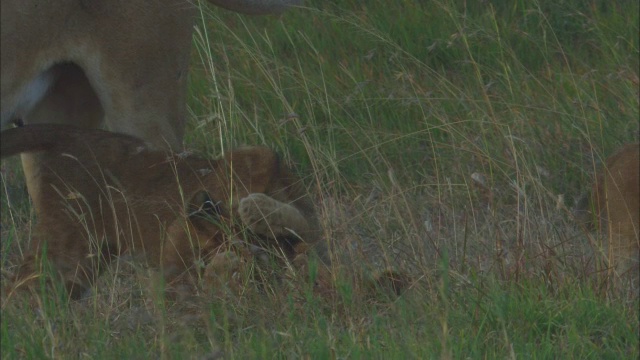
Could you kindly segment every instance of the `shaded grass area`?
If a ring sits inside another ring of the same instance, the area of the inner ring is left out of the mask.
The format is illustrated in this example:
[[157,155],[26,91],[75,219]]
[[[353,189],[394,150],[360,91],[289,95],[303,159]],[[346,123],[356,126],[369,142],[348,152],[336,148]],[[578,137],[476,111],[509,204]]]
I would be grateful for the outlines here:
[[461,287],[448,285],[446,279],[435,289],[419,293],[413,292],[389,304],[366,305],[345,303],[342,314],[326,311],[311,302],[301,309],[290,302],[279,304],[268,302],[273,310],[256,309],[251,316],[244,316],[235,303],[215,302],[198,310],[202,318],[176,319],[168,314],[177,312],[174,307],[156,308],[143,323],[121,318],[134,316],[132,309],[120,308],[117,314],[112,311],[104,313],[90,304],[73,304],[70,311],[66,302],[46,307],[40,317],[27,320],[21,312],[4,310],[2,355],[12,358],[73,357],[106,358],[146,358],[150,357],[191,358],[224,353],[226,357],[249,358],[293,357],[332,358],[430,358],[436,355],[447,357],[510,357],[528,355],[545,358],[553,358],[559,355],[583,358],[633,358],[637,353],[637,329],[627,320],[632,314],[618,306],[606,304],[590,290],[579,285],[567,286],[555,294],[537,282],[504,285],[496,283],[488,284],[472,281]]
[[[192,62],[187,147],[214,156],[241,144],[266,144],[277,149],[305,180],[318,203],[327,241],[337,263],[373,271],[389,265],[409,272],[415,281],[400,299],[364,299],[354,296],[349,284],[340,285],[339,301],[326,301],[311,294],[277,296],[267,292],[238,299],[201,298],[197,305],[164,303],[147,293],[148,273],[139,269],[108,273],[94,297],[71,305],[48,294],[41,299],[52,299],[38,314],[17,303],[2,309],[2,358],[80,357],[95,358],[265,358],[269,357],[350,358],[638,358],[638,288],[614,288],[603,272],[601,239],[574,224],[569,212],[574,202],[587,187],[601,160],[625,142],[638,141],[639,4],[631,1],[522,1],[497,3],[449,1],[313,1],[280,17],[248,18],[206,7],[197,23]],[[2,269],[12,269],[29,239],[32,217],[16,161],[3,161]]]

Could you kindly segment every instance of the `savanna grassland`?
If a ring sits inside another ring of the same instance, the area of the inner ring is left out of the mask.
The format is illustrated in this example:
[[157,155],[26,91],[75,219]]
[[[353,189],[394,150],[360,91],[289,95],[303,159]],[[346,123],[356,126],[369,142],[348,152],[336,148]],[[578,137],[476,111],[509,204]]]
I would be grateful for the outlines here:
[[[337,297],[325,300],[310,289],[283,295],[267,288],[238,297],[199,297],[197,304],[171,303],[149,289],[149,270],[125,258],[105,274],[91,296],[71,303],[55,291],[42,295],[36,313],[26,304],[9,304],[2,309],[1,358],[196,358],[299,358],[322,359],[524,358],[635,359],[640,357],[638,287],[608,278],[601,238],[574,221],[571,208],[589,186],[602,159],[626,142],[639,141],[639,5],[638,1],[573,0],[551,1],[403,1],[307,0],[304,8],[291,10],[281,17],[246,17],[205,6],[196,25],[190,79],[188,149],[212,157],[242,144],[264,144],[275,148],[303,179],[316,202],[334,265],[353,273],[374,273],[388,266],[411,275],[411,280],[402,296],[360,297],[350,283],[338,283]],[[34,216],[30,208],[17,158],[2,164],[2,280],[15,267],[29,239]]]

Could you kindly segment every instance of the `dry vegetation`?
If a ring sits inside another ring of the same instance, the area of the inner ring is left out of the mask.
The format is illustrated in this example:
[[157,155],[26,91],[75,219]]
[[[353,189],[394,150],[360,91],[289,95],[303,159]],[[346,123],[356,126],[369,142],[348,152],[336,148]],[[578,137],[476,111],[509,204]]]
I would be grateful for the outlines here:
[[[522,1],[511,6],[449,2],[362,3],[344,0],[331,5],[318,1],[286,15],[281,22],[205,12],[203,23],[196,32],[190,106],[192,115],[186,145],[212,156],[240,144],[264,144],[277,149],[302,176],[315,200],[335,269],[331,296],[318,295],[318,268],[314,265],[269,286],[243,287],[246,291],[201,292],[191,302],[169,303],[149,284],[154,272],[125,257],[109,269],[89,298],[68,304],[60,295],[43,294],[41,312],[34,314],[18,303],[2,310],[2,355],[17,357],[308,358],[518,358],[638,358],[638,288],[630,281],[615,281],[609,275],[602,237],[574,221],[573,206],[590,184],[603,159],[624,143],[638,141],[638,3]],[[3,162],[2,245],[3,280],[19,258],[34,220],[25,195],[16,160]],[[373,295],[360,289],[366,277],[389,266],[412,275],[408,288],[400,298],[384,292]],[[238,275],[247,283],[255,281],[249,270]]]

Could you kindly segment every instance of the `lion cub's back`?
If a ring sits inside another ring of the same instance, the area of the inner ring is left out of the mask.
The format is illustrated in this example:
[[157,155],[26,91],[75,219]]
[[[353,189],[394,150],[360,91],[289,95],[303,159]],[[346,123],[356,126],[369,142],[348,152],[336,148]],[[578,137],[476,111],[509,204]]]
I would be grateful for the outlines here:
[[608,158],[593,187],[592,202],[596,210],[602,225],[606,224],[611,252],[617,262],[625,262],[629,260],[638,261],[640,212],[640,144],[627,144],[613,155]]

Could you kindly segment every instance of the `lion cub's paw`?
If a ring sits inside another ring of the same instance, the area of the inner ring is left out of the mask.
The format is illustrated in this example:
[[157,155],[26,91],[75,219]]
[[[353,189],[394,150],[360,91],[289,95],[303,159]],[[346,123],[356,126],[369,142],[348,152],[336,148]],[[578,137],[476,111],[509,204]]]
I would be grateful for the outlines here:
[[405,290],[409,288],[413,282],[409,274],[397,270],[390,267],[375,273],[369,280],[370,288],[374,288],[377,290],[390,291],[397,296],[400,296]]
[[217,253],[208,263],[205,269],[203,281],[204,281],[204,289],[214,292],[219,292],[228,289],[232,291],[233,293],[238,294],[242,285],[241,273],[241,259],[237,254],[231,251]]
[[295,235],[299,236],[308,230],[309,224],[303,215],[294,206],[281,202],[262,193],[251,193],[246,197],[241,199],[239,203],[238,210],[241,220],[251,231],[257,235],[272,238]]

